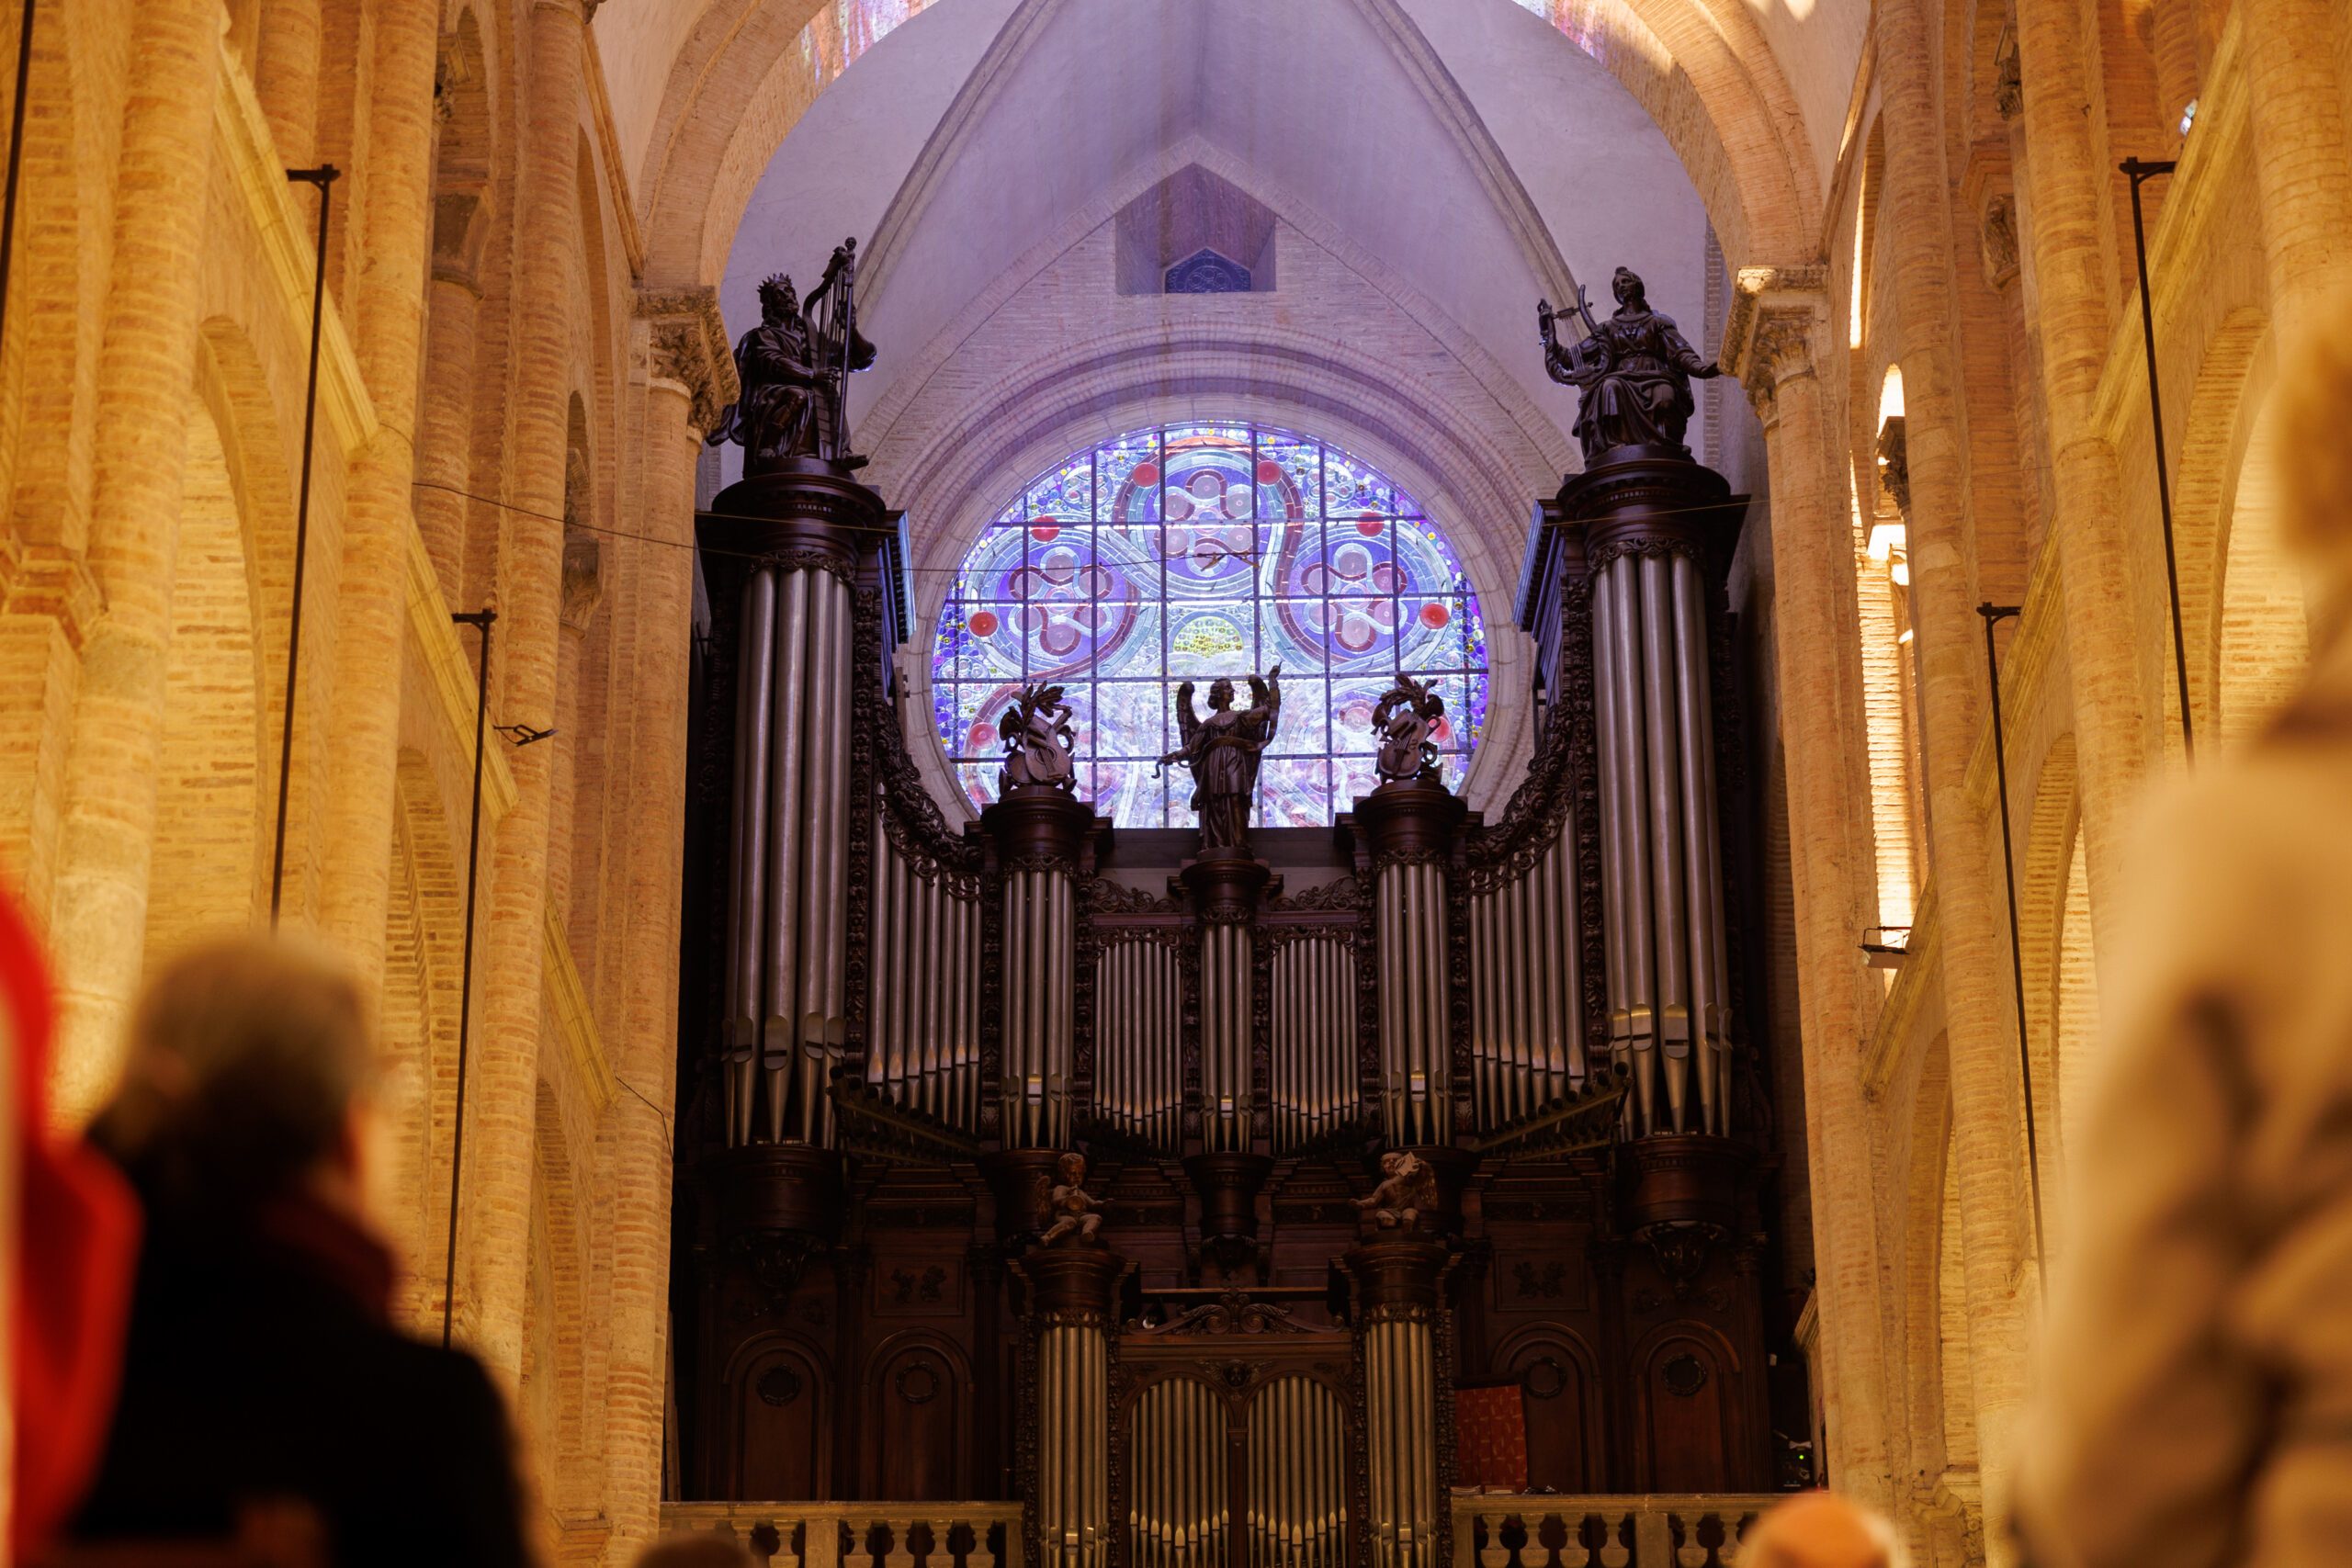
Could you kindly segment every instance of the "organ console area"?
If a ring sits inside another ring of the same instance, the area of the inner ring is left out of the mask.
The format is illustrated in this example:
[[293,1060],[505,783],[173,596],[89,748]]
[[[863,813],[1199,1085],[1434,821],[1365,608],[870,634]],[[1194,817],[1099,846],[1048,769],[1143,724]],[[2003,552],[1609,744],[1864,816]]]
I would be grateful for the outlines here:
[[[1517,604],[1541,684],[1540,737],[1523,779],[1498,813],[1481,817],[1429,773],[1391,777],[1321,829],[1254,829],[1234,849],[1176,829],[1114,830],[1069,782],[1010,783],[975,823],[950,821],[908,753],[893,660],[911,619],[903,531],[878,494],[814,462],[732,486],[699,522],[709,623],[697,641],[673,1307],[672,1495],[687,1500],[1019,1502],[1024,1562],[1127,1568],[1395,1568],[1454,1561],[1453,1492],[1494,1484],[1570,1494],[1766,1492],[1784,1475],[1775,1428],[1804,1436],[1801,1374],[1792,1412],[1773,1403],[1790,1322],[1770,1234],[1777,1159],[1763,1056],[1758,935],[1742,902],[1749,807],[1724,580],[1747,502],[1676,446],[1612,450],[1535,507]],[[1523,1470],[1462,1440],[1471,1404],[1522,1436]]]

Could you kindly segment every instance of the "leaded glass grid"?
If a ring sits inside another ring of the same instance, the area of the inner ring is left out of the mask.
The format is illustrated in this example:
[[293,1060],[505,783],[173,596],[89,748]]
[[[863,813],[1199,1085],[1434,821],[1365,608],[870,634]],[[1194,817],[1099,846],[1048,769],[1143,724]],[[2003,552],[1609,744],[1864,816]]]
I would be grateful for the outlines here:
[[1323,825],[1374,785],[1371,709],[1399,670],[1435,683],[1446,705],[1439,739],[1447,782],[1458,786],[1483,730],[1488,702],[1487,647],[1479,603],[1453,547],[1410,494],[1345,450],[1305,435],[1245,424],[1204,423],[1147,428],[1072,456],[1027,484],[996,515],[964,558],[942,607],[932,665],[935,723],[960,787],[976,807],[994,799],[1001,760],[997,724],[1022,684],[1063,683],[1074,713],[1080,788],[1100,813],[1126,827],[1192,826],[1190,777],[1175,766],[1154,777],[1155,761],[1175,744],[1174,688],[1190,678],[1204,713],[1212,680],[1229,676],[1247,703],[1246,675],[1280,662],[1284,696],[1281,726],[1261,769],[1255,822],[1267,827]]

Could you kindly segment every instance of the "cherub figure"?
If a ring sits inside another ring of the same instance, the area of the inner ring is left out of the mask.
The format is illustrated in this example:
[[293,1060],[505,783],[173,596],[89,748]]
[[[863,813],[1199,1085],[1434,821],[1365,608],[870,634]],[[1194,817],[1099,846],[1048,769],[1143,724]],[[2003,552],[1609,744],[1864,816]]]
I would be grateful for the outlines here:
[[1087,1164],[1080,1154],[1066,1152],[1056,1164],[1060,1179],[1050,1190],[1048,1207],[1055,1219],[1040,1238],[1040,1247],[1053,1246],[1074,1232],[1079,1245],[1093,1245],[1102,1222],[1098,1201],[1081,1188]]
[[1279,663],[1263,679],[1250,677],[1253,706],[1241,712],[1233,711],[1234,687],[1230,680],[1219,678],[1209,690],[1210,713],[1204,718],[1193,710],[1193,682],[1182,682],[1176,693],[1180,746],[1159,760],[1159,767],[1181,761],[1193,774],[1195,788],[1191,804],[1199,817],[1204,851],[1246,851],[1249,818],[1263,752],[1275,736],[1280,711]]
[[1381,696],[1372,715],[1372,726],[1381,739],[1375,761],[1376,773],[1385,782],[1409,782],[1436,775],[1438,753],[1433,739],[1436,724],[1445,712],[1442,697],[1413,677],[1399,672],[1390,689]]
[[1380,1229],[1396,1228],[1409,1232],[1415,1229],[1422,1213],[1435,1214],[1440,1205],[1434,1173],[1429,1165],[1408,1151],[1393,1151],[1382,1156],[1381,1166],[1384,1179],[1370,1195],[1356,1201],[1359,1209],[1367,1213],[1373,1224]]
[[1035,685],[1023,688],[1001,719],[1000,733],[1009,758],[1000,775],[1000,789],[1044,784],[1069,791],[1075,787],[1074,737],[1070,708],[1064,700],[1065,688],[1059,685]]

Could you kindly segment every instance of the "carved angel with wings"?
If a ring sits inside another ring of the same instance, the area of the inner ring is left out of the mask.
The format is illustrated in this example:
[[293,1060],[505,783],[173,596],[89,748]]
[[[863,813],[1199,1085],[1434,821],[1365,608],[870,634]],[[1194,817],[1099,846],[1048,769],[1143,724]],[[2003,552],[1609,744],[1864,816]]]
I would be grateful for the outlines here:
[[1442,699],[1428,686],[1400,672],[1390,689],[1380,697],[1372,716],[1372,727],[1381,739],[1374,767],[1383,781],[1408,783],[1436,773],[1438,751],[1433,739],[1436,724],[1445,712]]
[[1065,688],[1059,685],[1035,685],[1022,688],[1001,719],[1000,733],[1009,757],[1000,777],[1000,789],[1042,784],[1069,791],[1075,784],[1073,752],[1075,737],[1069,706],[1064,700]]
[[1193,709],[1193,683],[1187,680],[1177,688],[1176,707],[1181,744],[1159,760],[1159,765],[1182,761],[1193,774],[1195,790],[1190,804],[1199,816],[1204,850],[1246,850],[1249,818],[1263,752],[1275,735],[1280,713],[1279,664],[1263,678],[1250,676],[1252,706],[1241,712],[1233,711],[1234,687],[1230,680],[1219,678],[1209,690],[1210,713],[1204,718]]

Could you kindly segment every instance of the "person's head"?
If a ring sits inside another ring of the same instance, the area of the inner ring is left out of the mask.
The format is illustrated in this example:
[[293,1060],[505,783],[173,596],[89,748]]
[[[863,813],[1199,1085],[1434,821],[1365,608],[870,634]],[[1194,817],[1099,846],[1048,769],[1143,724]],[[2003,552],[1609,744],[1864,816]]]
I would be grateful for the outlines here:
[[658,1541],[644,1549],[634,1561],[634,1568],[752,1568],[753,1560],[744,1548],[730,1539],[714,1535],[676,1536]]
[[1639,276],[1627,267],[1618,266],[1612,276],[1612,292],[1621,306],[1636,307],[1645,305],[1645,288]]
[[758,288],[763,319],[772,323],[791,318],[797,310],[797,292],[790,276],[779,273],[767,277]]
[[1890,1525],[1883,1518],[1830,1492],[1798,1494],[1767,1511],[1740,1541],[1740,1568],[1906,1568],[1907,1559]]
[[368,1100],[376,1067],[361,990],[352,976],[322,952],[287,941],[241,935],[201,945],[173,961],[150,981],[135,1011],[123,1079],[90,1133],[126,1168],[152,1209],[232,1223],[275,1200],[299,1193],[356,1204],[364,1173]]
[[1210,688],[1208,702],[1213,710],[1229,709],[1234,700],[1235,689],[1230,679],[1218,678]]

